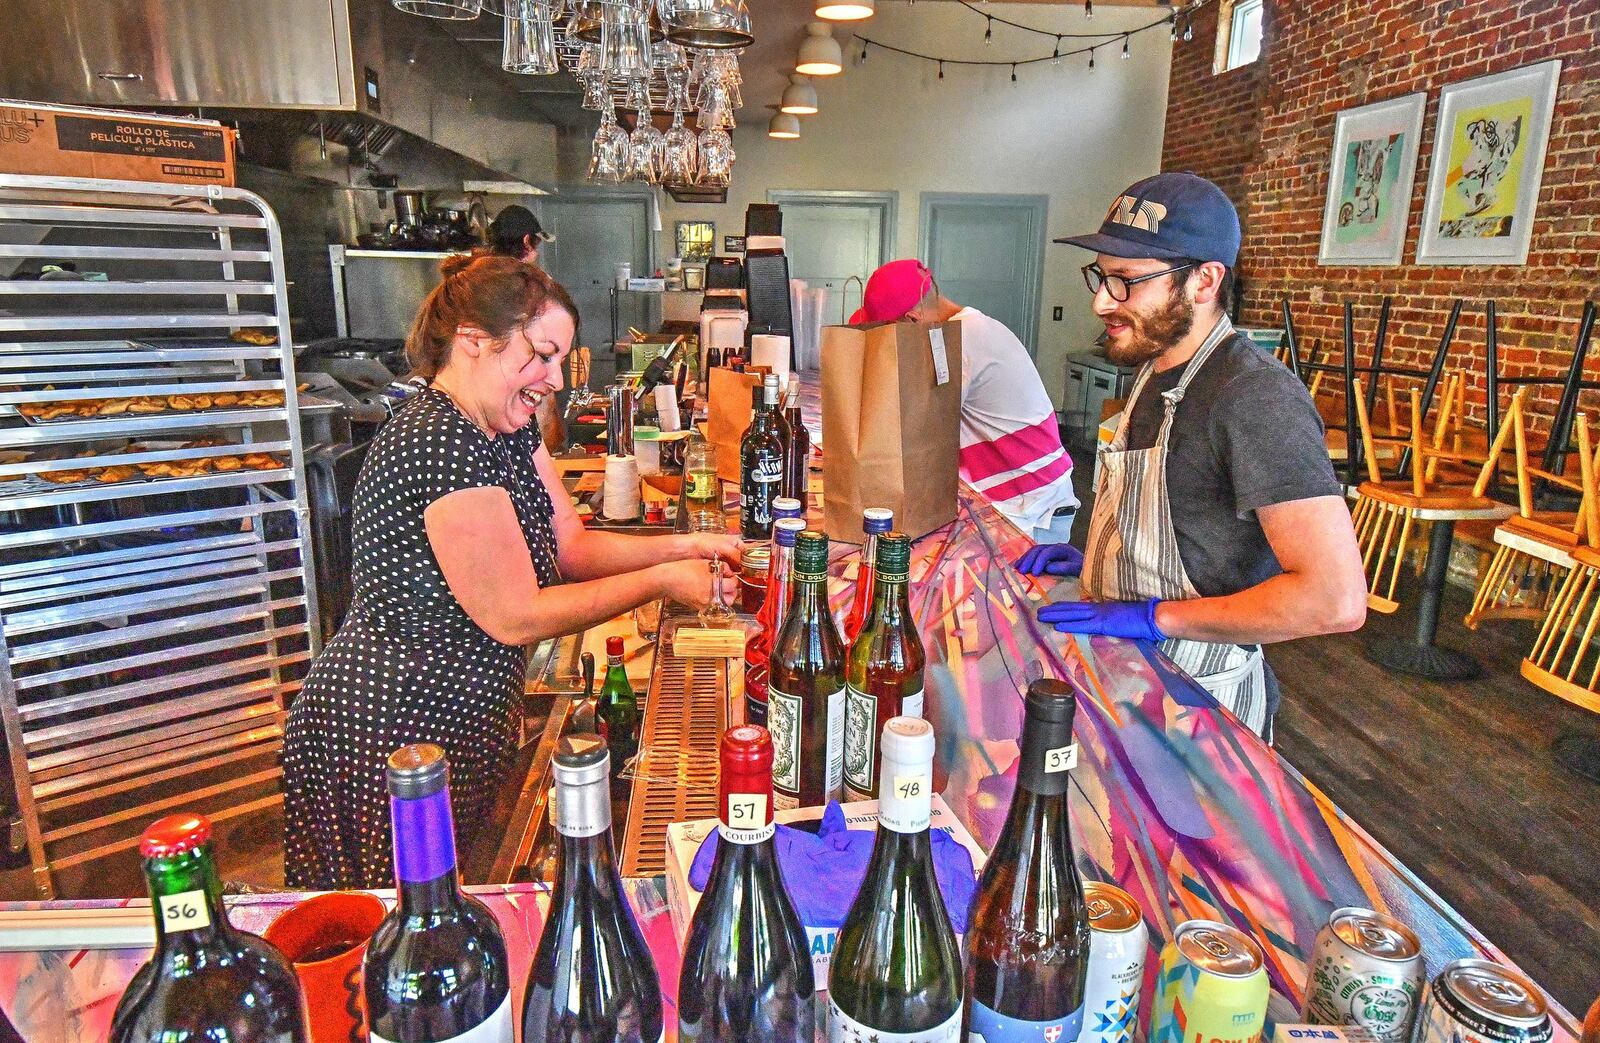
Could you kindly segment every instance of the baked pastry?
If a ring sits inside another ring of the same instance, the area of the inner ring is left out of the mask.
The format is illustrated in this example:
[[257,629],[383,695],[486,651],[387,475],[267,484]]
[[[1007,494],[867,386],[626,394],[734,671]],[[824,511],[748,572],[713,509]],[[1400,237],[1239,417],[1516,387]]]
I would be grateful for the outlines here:
[[110,484],[129,480],[138,476],[140,472],[136,467],[129,465],[117,465],[99,469],[94,476],[96,480],[104,484]]

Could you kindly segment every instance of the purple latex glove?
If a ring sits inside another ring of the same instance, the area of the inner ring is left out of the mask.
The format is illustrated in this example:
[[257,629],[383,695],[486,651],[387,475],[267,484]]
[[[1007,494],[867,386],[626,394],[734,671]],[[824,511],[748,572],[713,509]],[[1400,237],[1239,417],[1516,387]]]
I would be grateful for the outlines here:
[[[803,924],[816,928],[841,926],[865,876],[875,836],[872,830],[849,830],[839,803],[829,802],[816,833],[779,824],[775,832],[775,846],[783,880]],[[968,909],[977,884],[970,852],[945,831],[934,829],[929,834],[935,873],[954,931],[965,932]],[[688,881],[696,891],[703,891],[709,880],[719,836],[715,830],[702,843],[691,864]]]
[[1146,601],[1068,601],[1047,605],[1039,609],[1038,617],[1041,622],[1053,625],[1058,632],[1103,635],[1157,642],[1165,641],[1166,637],[1156,624],[1155,611],[1160,599],[1152,598]]
[[1021,555],[1013,564],[1014,568],[1024,575],[1078,576],[1081,572],[1085,560],[1082,551],[1068,544],[1046,544],[1033,547]]

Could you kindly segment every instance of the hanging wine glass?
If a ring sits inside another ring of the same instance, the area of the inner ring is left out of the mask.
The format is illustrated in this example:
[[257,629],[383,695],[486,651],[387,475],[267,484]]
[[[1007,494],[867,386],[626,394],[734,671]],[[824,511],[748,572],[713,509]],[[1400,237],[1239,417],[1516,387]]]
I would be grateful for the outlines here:
[[695,133],[685,126],[683,108],[674,108],[672,125],[664,135],[661,181],[670,185],[691,185],[696,181],[698,169],[698,143]]
[[560,70],[555,46],[552,8],[548,0],[503,0],[508,6],[504,19],[502,66],[508,72],[530,75],[551,75]]
[[664,134],[652,124],[652,106],[649,95],[650,79],[642,78],[631,82],[628,89],[627,106],[636,113],[635,127],[630,136],[629,155],[626,173],[627,180],[652,184],[659,182],[664,149]]
[[633,2],[607,2],[602,7],[600,15],[600,68],[610,77],[621,80],[628,80],[651,75],[653,54],[651,46],[647,10]]
[[701,132],[699,140],[700,164],[700,183],[718,187],[727,186],[731,180],[731,169],[735,158],[731,138],[727,132],[719,128],[709,128]]
[[617,124],[615,109],[611,103],[608,95],[601,122],[593,143],[589,176],[591,180],[614,183],[622,180],[626,172],[629,155],[629,135]]

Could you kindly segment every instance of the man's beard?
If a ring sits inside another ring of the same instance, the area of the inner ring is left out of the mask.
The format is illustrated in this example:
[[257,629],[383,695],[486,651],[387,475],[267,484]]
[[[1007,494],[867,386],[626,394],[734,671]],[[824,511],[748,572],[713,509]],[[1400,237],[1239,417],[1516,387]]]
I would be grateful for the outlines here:
[[1121,313],[1120,317],[1128,320],[1128,341],[1120,345],[1111,342],[1107,343],[1107,358],[1115,364],[1126,366],[1137,366],[1160,356],[1188,335],[1194,325],[1194,306],[1184,293],[1184,284],[1175,282],[1165,303],[1145,313]]

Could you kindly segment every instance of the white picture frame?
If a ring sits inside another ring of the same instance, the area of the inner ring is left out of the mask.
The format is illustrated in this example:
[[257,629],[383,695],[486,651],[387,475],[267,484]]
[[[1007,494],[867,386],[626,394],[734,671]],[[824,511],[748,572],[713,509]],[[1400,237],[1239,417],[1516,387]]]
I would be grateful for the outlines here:
[[1413,188],[1427,97],[1419,92],[1342,111],[1336,117],[1318,260],[1320,265],[1393,266],[1401,264],[1412,205]]
[[1522,265],[1527,260],[1562,62],[1557,59],[1449,85],[1441,91],[1416,263],[1458,265]]

